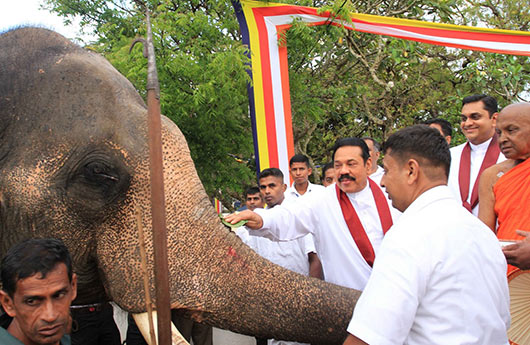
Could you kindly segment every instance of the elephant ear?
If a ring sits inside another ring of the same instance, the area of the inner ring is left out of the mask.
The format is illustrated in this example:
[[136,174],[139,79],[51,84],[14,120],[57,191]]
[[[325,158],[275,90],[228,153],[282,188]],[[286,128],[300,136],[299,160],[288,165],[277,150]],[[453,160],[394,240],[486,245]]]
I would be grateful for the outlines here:
[[234,224],[232,224],[228,222],[225,220],[223,215],[221,214],[219,214],[220,219],[223,224],[224,225],[230,228],[234,229],[240,227],[244,225],[249,221],[246,220],[242,220]]

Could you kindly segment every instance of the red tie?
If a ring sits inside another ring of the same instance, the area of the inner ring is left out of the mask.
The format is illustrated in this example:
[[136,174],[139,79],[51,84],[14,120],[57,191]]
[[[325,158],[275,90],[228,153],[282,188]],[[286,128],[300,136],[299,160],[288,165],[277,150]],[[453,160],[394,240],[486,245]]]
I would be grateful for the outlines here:
[[469,142],[464,147],[461,157],[459,169],[459,181],[460,193],[463,206],[472,213],[472,209],[478,204],[478,191],[479,179],[483,171],[497,162],[500,153],[500,149],[497,143],[497,136],[495,133],[489,145],[475,181],[472,191],[470,202],[467,202],[467,198],[469,193],[470,183],[470,156],[471,150]]
[[[336,185],[337,196],[339,201],[345,221],[352,236],[358,248],[366,262],[372,267],[375,258],[375,254],[373,248],[358,216],[346,193],[345,193]],[[388,204],[385,196],[375,182],[368,178],[368,181],[374,198],[384,235],[392,225],[392,220]]]

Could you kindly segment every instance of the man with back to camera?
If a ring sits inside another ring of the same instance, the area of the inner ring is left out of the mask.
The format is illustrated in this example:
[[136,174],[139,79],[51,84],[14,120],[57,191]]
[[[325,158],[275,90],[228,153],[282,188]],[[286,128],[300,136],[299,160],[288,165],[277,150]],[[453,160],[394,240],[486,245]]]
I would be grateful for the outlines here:
[[440,133],[445,139],[449,146],[451,144],[452,136],[452,126],[450,122],[444,119],[440,118],[432,118],[425,121],[424,124],[428,125],[429,127],[437,129]]
[[463,206],[478,217],[479,209],[479,198],[478,191],[479,179],[482,171],[495,164],[505,160],[504,155],[500,152],[495,131],[495,126],[497,115],[497,102],[493,97],[485,95],[473,95],[464,98],[462,102],[461,118],[461,122],[460,126],[467,139],[466,143],[451,148],[451,166],[449,174],[448,185],[457,199],[462,201]]
[[334,183],[336,183],[336,176],[335,171],[333,166],[333,162],[329,162],[324,165],[322,169],[322,184],[325,188],[326,187]]
[[378,161],[380,156],[380,145],[374,138],[370,137],[363,137],[362,139],[364,140],[368,147],[372,163],[369,173],[370,178],[379,185],[383,174],[383,168],[378,165]]
[[385,237],[375,261],[373,272],[355,307],[352,319],[347,329],[350,334],[344,345],[369,344],[407,344],[411,345],[486,344],[508,345],[507,332],[510,322],[508,289],[506,277],[506,262],[496,238],[481,221],[462,208],[446,185],[450,162],[449,146],[436,130],[423,125],[416,125],[399,131],[390,136],[385,144],[383,161],[385,173],[380,184],[385,186],[394,206],[403,213]]
[[72,322],[70,314],[70,304],[76,298],[77,277],[72,271],[71,259],[67,249],[60,240],[52,239],[30,239],[22,242],[12,247],[3,259],[1,265],[2,290],[0,292],[0,300],[5,313],[1,318],[0,337],[0,343],[7,345],[13,344],[36,345],[70,345],[70,338],[67,334],[70,330]]
[[398,215],[397,211],[392,211],[384,194],[379,186],[368,178],[368,172],[371,167],[371,160],[366,143],[359,138],[344,138],[336,142],[333,151],[333,158],[337,181],[334,187],[326,188],[321,192],[302,197],[298,202],[278,206],[270,210],[245,211],[227,216],[226,220],[233,224],[243,220],[248,220],[247,227],[260,230],[252,233],[257,236],[265,236],[281,241],[295,239],[310,233],[314,234],[317,252],[322,263],[325,281],[359,290],[363,289],[372,269],[372,264],[384,234],[392,224],[392,218]]
[[530,214],[528,207],[530,196],[530,103],[517,103],[505,107],[498,116],[496,129],[501,151],[509,159],[485,170],[480,181],[480,205],[479,218],[495,232],[500,241],[522,241],[512,245],[504,246],[503,251],[510,265],[508,269],[509,273],[515,270],[515,266],[525,270],[530,268]]
[[290,175],[293,180],[291,187],[286,190],[285,194],[285,198],[288,200],[295,199],[310,192],[320,190],[324,187],[320,185],[312,184],[309,180],[309,176],[312,172],[312,168],[310,167],[309,158],[306,156],[301,154],[297,154],[290,158],[289,167],[289,171]]

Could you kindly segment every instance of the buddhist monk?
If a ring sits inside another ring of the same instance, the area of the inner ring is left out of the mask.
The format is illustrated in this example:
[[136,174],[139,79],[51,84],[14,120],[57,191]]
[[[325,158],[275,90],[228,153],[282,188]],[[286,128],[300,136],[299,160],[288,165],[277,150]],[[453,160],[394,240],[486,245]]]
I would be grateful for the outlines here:
[[[495,232],[500,241],[522,241],[504,247],[503,251],[509,264],[525,269],[530,268],[530,199],[530,103],[517,103],[507,106],[502,110],[497,119],[496,131],[499,138],[499,145],[502,152],[508,159],[485,170],[480,180],[479,191],[480,208],[478,217]],[[509,265],[509,273],[516,268]]]

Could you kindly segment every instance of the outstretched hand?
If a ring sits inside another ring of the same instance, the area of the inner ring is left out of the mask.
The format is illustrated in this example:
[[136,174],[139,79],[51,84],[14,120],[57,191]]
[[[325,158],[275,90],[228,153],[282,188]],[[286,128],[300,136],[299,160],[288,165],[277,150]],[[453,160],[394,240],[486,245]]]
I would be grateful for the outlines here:
[[515,230],[518,234],[525,237],[525,239],[514,244],[503,247],[503,252],[507,260],[508,264],[510,264],[524,270],[526,269],[530,269],[530,232],[518,230]]
[[224,218],[227,222],[231,224],[235,224],[243,220],[247,220],[246,227],[254,230],[259,229],[263,226],[263,219],[256,213],[249,210],[245,210],[238,213],[233,213],[229,215]]

